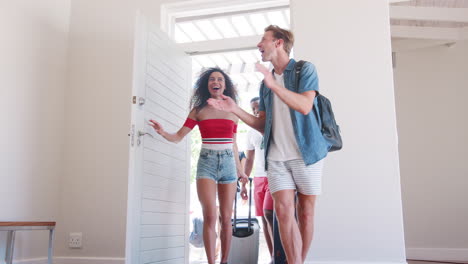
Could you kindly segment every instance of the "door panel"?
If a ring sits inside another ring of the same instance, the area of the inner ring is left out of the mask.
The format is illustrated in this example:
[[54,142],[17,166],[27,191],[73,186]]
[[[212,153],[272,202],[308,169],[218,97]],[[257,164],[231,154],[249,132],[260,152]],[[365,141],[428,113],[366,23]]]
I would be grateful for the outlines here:
[[188,113],[188,101],[191,82],[191,59],[183,52],[163,33],[142,16],[138,16],[136,26],[134,57],[134,72],[133,95],[135,99],[132,105],[132,128],[130,144],[129,188],[128,195],[127,237],[126,264],[144,263],[177,264],[188,263],[189,206],[190,188],[190,143],[188,138],[176,144],[168,142],[155,132],[148,124],[149,119],[154,119],[161,123],[166,131],[175,132],[182,126]]

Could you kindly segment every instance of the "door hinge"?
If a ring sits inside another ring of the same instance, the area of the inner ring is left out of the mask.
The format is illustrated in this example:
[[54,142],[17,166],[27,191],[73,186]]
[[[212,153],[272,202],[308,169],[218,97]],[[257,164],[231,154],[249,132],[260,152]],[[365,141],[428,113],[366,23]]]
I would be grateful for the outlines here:
[[[144,99],[146,98],[140,97],[138,99],[138,103],[140,106],[144,105],[146,100]],[[132,103],[135,104],[137,103],[137,96],[133,96],[132,99]]]
[[130,132],[128,135],[130,136],[130,143],[133,148],[134,145],[135,129],[135,125],[133,124],[132,124]]

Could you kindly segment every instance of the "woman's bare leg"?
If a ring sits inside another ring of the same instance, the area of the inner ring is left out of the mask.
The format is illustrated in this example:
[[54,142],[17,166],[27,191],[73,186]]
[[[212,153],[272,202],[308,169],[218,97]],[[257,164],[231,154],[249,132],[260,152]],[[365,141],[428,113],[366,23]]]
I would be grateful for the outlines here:
[[232,234],[232,225],[231,221],[232,213],[233,203],[236,193],[237,188],[235,183],[231,183],[229,184],[218,184],[218,193],[220,213],[221,233],[221,263],[227,262],[228,257],[231,244]]
[[209,264],[215,264],[215,254],[216,232],[216,220],[217,216],[216,203],[216,184],[214,180],[208,179],[197,179],[197,189],[198,197],[202,207],[204,224],[203,225],[203,238],[205,250],[207,258]]

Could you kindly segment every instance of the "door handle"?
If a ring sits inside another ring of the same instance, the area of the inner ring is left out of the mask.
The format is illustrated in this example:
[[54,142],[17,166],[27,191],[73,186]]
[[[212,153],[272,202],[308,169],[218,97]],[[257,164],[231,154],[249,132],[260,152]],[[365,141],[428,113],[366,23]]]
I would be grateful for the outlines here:
[[138,137],[145,136],[143,135],[148,135],[153,138],[155,137],[150,133],[139,131],[138,132]]
[[151,134],[146,132],[140,131],[138,131],[137,136],[138,136],[137,141],[137,146],[140,146],[141,144],[141,137],[145,135],[148,135],[153,138],[155,137]]

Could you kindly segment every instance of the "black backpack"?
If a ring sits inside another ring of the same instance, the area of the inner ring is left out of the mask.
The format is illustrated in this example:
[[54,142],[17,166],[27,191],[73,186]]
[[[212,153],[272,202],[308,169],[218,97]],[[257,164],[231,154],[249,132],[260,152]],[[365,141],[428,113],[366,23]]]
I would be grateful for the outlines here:
[[[335,120],[334,114],[331,105],[330,101],[326,97],[319,93],[316,97],[318,102],[317,106],[318,108],[318,112],[316,112],[322,123],[321,132],[324,137],[331,145],[329,152],[339,150],[342,148],[342,139],[340,133],[340,129]],[[296,79],[295,84],[296,89],[298,89],[300,73],[305,61],[301,60],[296,63],[295,68]],[[312,108],[316,109],[315,107]]]

